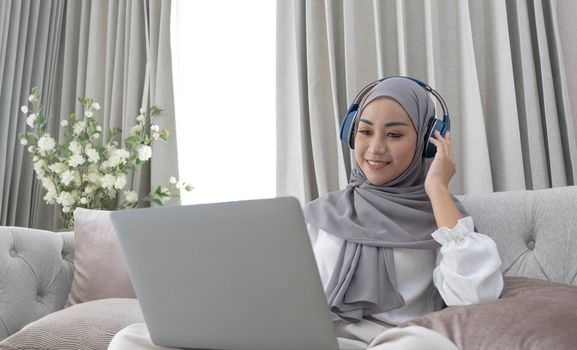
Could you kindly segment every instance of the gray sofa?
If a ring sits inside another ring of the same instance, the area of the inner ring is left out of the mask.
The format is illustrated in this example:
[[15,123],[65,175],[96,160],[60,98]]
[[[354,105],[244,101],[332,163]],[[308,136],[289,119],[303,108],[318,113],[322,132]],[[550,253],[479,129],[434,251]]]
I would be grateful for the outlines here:
[[[543,190],[478,194],[459,197],[473,218],[477,231],[491,236],[497,244],[503,263],[502,269],[505,275],[529,277],[577,285],[577,185]],[[74,254],[73,233],[55,233],[46,231],[13,227],[0,227],[0,340],[17,332],[26,324],[50,314],[64,307],[72,279]]]

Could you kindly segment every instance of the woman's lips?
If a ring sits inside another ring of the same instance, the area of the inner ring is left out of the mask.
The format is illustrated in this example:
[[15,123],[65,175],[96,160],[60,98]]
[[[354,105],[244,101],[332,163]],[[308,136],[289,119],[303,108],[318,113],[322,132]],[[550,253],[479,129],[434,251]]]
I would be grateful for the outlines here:
[[368,168],[372,170],[376,170],[384,168],[385,166],[390,164],[391,162],[384,161],[370,160],[366,160],[365,163],[367,164]]

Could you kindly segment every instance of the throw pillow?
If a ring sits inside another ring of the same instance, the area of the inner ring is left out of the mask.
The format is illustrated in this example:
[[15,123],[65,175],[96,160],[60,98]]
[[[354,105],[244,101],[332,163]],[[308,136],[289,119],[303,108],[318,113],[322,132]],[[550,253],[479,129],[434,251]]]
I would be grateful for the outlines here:
[[88,301],[109,298],[136,298],[135,294],[126,266],[119,244],[111,223],[109,211],[93,210],[78,208],[74,211],[75,249],[73,280],[66,305],[68,306]]
[[564,284],[528,278],[527,277],[504,277],[505,285],[500,299],[482,304],[449,307],[405,323],[399,326],[419,325],[441,333],[450,339],[461,349],[496,350],[503,349],[510,350],[521,349],[525,350],[536,349],[573,349],[577,343],[577,333],[574,328],[577,323],[577,287]]
[[120,330],[134,323],[145,322],[138,303],[137,299],[103,299],[75,305],[50,314],[25,326],[23,329],[0,342],[0,350],[91,350],[107,349],[112,338]]

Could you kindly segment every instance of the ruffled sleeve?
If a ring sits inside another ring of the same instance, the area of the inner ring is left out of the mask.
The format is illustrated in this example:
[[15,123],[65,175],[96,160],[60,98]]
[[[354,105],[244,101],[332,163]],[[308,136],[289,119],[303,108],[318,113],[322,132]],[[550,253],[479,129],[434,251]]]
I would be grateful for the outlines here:
[[502,264],[494,241],[486,235],[474,232],[473,219],[469,216],[459,220],[456,226],[452,229],[442,227],[432,233],[432,237],[442,245],[437,254],[437,263],[433,273],[433,282],[447,305],[464,305],[480,303],[497,299],[500,295],[503,288],[503,279],[500,269]]

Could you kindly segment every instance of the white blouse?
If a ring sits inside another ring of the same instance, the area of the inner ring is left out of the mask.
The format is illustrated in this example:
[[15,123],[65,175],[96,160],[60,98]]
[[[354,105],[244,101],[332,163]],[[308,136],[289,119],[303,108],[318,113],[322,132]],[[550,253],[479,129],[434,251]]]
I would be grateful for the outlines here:
[[[495,242],[488,236],[474,232],[473,219],[469,216],[459,220],[453,230],[443,226],[431,234],[433,239],[442,245],[437,251],[399,248],[393,248],[398,290],[407,304],[399,309],[371,315],[379,320],[393,324],[398,324],[440,309],[439,298],[434,297],[437,291],[448,306],[480,303],[496,299],[500,296],[503,286],[503,279],[500,271],[501,263]],[[307,224],[320,276],[325,290],[335,269],[337,256],[345,240]]]

